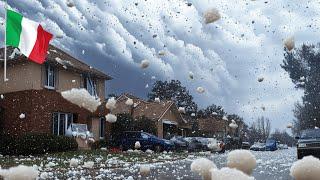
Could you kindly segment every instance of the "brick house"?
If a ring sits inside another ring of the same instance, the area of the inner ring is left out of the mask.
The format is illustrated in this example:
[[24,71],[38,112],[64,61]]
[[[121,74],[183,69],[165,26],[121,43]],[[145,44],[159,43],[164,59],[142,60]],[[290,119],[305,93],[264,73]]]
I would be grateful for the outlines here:
[[205,118],[198,118],[197,120],[199,129],[205,133],[207,135],[212,137],[214,136],[220,138],[221,138],[225,137],[229,135],[231,137],[238,137],[238,139],[241,135],[241,130],[243,129],[244,123],[240,121],[236,121],[236,123],[238,126],[238,128],[234,129],[230,128],[229,125],[231,122],[231,120],[224,120],[220,118],[216,117],[209,117]]
[[[116,109],[112,110],[112,113],[115,114],[126,113],[132,115],[133,118],[144,116],[156,123],[157,131],[157,136],[161,138],[168,138],[173,135],[179,135],[186,136],[187,132],[190,131],[191,127],[179,112],[178,109],[173,101],[149,102],[131,95],[127,94],[123,94],[117,98]],[[129,98],[133,100],[133,105],[131,106],[126,105],[125,101]]]
[[[101,139],[107,136],[109,126],[103,118],[108,113],[105,107],[105,82],[112,79],[111,77],[89,66],[54,46],[49,46],[48,55],[45,63],[41,65],[29,61],[25,56],[13,53],[17,50],[8,47],[8,61],[7,72],[9,81],[4,82],[3,77],[3,63],[1,63],[0,70],[0,93],[2,97],[0,100],[0,131],[15,135],[19,135],[30,132],[45,133],[51,133],[57,135],[65,135],[67,129],[71,123],[86,124],[88,128],[93,134],[96,139]],[[102,105],[93,113],[66,100],[61,96],[60,92],[73,88],[85,88],[91,95],[101,99]],[[1,59],[5,56],[2,48],[0,55]],[[22,114],[26,115],[24,118],[18,117]]]
[[213,136],[221,138],[225,136],[226,134],[226,127],[228,126],[228,122],[219,118],[211,117],[207,117],[209,118],[198,118],[198,128],[202,131],[209,136],[213,137]]

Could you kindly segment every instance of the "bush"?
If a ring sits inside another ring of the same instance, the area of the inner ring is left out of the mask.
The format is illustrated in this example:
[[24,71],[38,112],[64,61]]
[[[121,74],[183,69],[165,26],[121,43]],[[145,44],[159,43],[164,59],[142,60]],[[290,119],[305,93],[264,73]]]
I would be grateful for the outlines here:
[[0,154],[5,155],[32,155],[49,153],[69,151],[77,150],[78,145],[75,139],[63,136],[58,136],[47,134],[37,134],[33,133],[31,134],[27,134],[19,136],[2,135],[0,142],[1,146],[0,147]]
[[106,140],[98,140],[100,141],[96,141],[92,144],[91,149],[95,150],[93,149],[99,149],[104,148],[108,146],[108,144]]

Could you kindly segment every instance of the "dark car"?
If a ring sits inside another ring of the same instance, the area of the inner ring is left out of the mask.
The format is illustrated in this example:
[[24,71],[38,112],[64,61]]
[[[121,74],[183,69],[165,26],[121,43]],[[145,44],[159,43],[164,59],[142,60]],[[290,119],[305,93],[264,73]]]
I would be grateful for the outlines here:
[[174,143],[175,147],[175,149],[179,151],[180,150],[187,150],[189,144],[188,141],[187,141],[181,136],[174,136],[169,140]]
[[151,134],[145,132],[135,131],[127,131],[123,133],[122,133],[120,137],[119,145],[122,150],[136,149],[135,148],[135,142],[139,142],[141,146],[139,149],[143,151],[144,151],[148,149],[158,152],[165,151],[170,151],[174,150],[174,144],[168,140],[162,139],[155,136]]
[[273,139],[267,139],[266,142],[266,151],[276,151],[278,149],[277,146],[277,141]]
[[250,143],[248,142],[242,142],[241,149],[250,149]]
[[297,149],[297,158],[300,159],[304,157],[305,156],[311,155],[316,157],[320,157],[320,129],[308,129],[302,131],[300,136],[296,137],[297,140],[298,138]]
[[188,147],[189,148],[187,148],[189,152],[202,151],[204,149],[204,145],[196,138],[192,137],[185,138],[186,142],[187,140],[189,145]]

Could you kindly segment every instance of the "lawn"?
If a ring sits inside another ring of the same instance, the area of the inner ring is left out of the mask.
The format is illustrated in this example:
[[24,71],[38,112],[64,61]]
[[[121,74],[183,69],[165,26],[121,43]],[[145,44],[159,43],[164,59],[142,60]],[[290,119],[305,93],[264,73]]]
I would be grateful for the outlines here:
[[[136,165],[137,164],[143,164],[162,163],[174,161],[187,158],[190,154],[182,152],[180,153],[173,153],[169,152],[159,153],[131,151],[131,152],[112,153],[107,151],[99,150],[92,150],[90,151],[77,151],[58,153],[41,155],[37,156],[0,156],[0,164],[2,168],[8,168],[19,165],[36,166],[44,178],[56,178],[60,179],[73,178],[90,178],[94,177],[99,178],[106,178],[107,174],[115,170],[128,168]],[[70,165],[70,161],[73,157],[78,161],[78,165],[71,167]],[[94,163],[93,167],[85,167],[84,164],[86,162],[90,162]]]

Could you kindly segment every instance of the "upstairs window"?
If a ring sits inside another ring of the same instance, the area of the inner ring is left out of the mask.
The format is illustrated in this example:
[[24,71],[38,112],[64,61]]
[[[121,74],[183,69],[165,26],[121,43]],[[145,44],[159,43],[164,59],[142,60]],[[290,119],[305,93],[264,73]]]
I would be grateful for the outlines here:
[[96,87],[96,80],[95,82],[92,78],[88,77],[85,77],[84,82],[84,87],[86,88],[90,95],[97,97],[97,93],[96,89],[97,85]]
[[54,67],[50,65],[46,65],[45,68],[46,69],[45,72],[45,78],[44,81],[45,79],[44,83],[46,84],[44,84],[46,88],[50,89],[54,89],[55,87],[55,71]]

